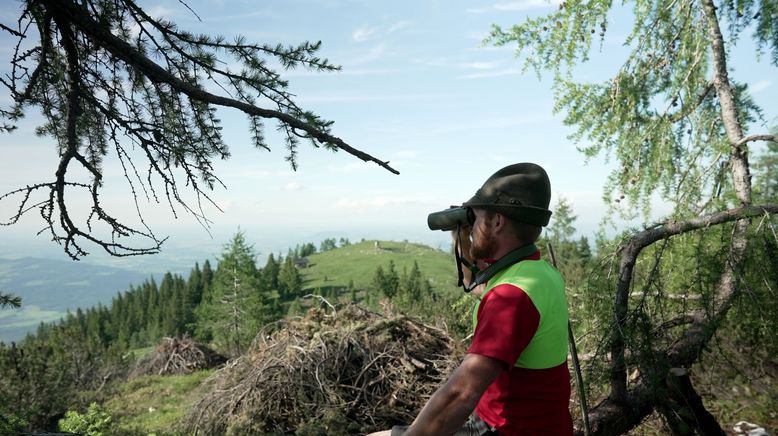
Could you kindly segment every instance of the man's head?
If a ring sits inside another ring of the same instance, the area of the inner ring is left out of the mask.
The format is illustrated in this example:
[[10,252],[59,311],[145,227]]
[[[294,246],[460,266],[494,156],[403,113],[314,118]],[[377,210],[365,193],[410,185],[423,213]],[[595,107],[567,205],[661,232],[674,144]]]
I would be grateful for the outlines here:
[[534,242],[539,236],[543,227],[548,224],[551,212],[548,208],[550,201],[550,184],[547,174],[540,166],[530,163],[519,163],[505,167],[493,174],[464,206],[474,208],[476,219],[472,232],[473,244],[470,252],[475,258],[498,257],[516,246]]

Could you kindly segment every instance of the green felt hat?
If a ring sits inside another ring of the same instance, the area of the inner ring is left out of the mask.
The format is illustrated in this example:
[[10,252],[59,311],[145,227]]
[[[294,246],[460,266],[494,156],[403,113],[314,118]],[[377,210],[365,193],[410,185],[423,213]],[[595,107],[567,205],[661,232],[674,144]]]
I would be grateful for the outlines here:
[[517,163],[501,169],[488,178],[481,188],[462,206],[491,210],[521,222],[539,226],[547,226],[552,212],[548,209],[551,195],[549,178],[544,169],[537,164],[529,163]]

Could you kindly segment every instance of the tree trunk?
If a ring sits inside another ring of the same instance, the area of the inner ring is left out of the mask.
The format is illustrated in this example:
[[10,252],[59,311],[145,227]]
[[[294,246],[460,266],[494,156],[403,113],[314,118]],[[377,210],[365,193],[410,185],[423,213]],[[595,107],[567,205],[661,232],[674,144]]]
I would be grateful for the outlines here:
[[664,416],[670,428],[674,435],[682,436],[702,434],[707,436],[726,435],[715,418],[705,407],[701,398],[692,385],[688,371],[682,368],[672,368],[666,378],[667,388],[667,401],[656,407]]

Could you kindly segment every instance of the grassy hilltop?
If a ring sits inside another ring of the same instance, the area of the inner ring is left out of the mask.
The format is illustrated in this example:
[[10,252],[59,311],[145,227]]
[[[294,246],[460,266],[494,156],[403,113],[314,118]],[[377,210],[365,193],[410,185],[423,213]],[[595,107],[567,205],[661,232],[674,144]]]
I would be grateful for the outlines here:
[[369,287],[375,271],[378,266],[386,269],[391,260],[398,274],[402,274],[404,268],[410,270],[415,260],[418,264],[419,268],[437,291],[455,290],[457,278],[452,256],[448,253],[420,244],[408,242],[382,241],[368,240],[312,255],[308,258],[310,262],[309,267],[301,270],[304,277],[304,287],[309,290],[331,288],[346,288],[351,280],[357,289],[364,289]]

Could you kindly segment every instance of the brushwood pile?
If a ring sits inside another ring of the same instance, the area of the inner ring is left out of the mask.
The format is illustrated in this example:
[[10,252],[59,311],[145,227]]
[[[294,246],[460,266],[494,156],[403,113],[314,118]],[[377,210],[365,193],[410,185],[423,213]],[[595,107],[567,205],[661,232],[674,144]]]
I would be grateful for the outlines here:
[[312,308],[304,317],[284,321],[260,332],[248,352],[230,361],[206,381],[202,398],[193,408],[185,422],[187,432],[201,434],[358,434],[385,428],[398,423],[409,423],[434,391],[457,365],[463,348],[443,330],[429,326],[403,316],[386,316],[367,311],[356,306],[347,306],[336,312]]
[[129,374],[129,378],[134,378],[143,375],[173,375],[186,374],[196,371],[218,367],[226,362],[226,357],[216,352],[207,346],[199,343],[187,337],[180,338],[166,337],[160,342],[155,351],[141,358]]

